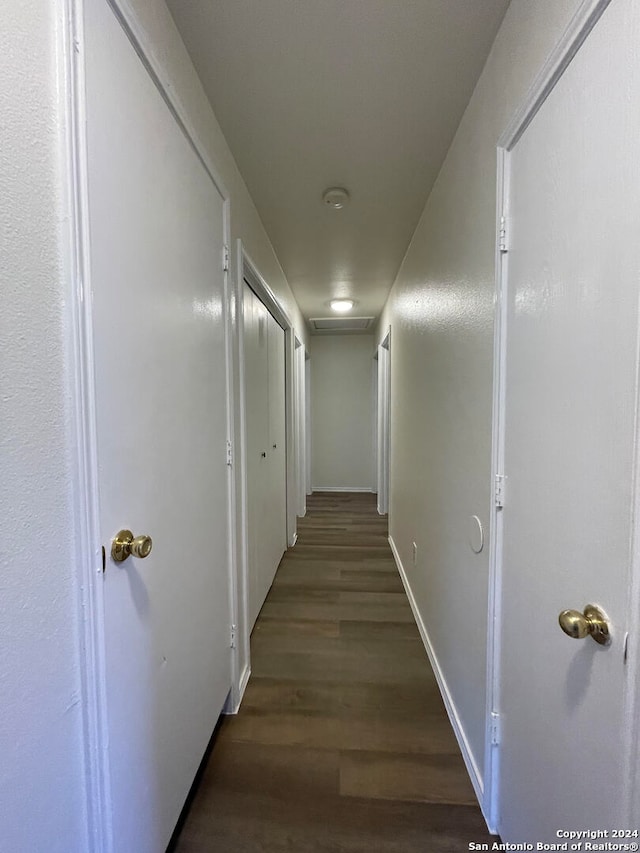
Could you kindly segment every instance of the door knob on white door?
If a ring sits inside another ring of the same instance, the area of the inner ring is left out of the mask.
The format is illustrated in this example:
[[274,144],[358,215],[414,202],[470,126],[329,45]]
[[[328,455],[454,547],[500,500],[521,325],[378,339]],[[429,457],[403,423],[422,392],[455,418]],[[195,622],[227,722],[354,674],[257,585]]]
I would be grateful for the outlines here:
[[570,637],[576,639],[582,639],[589,635],[598,643],[602,645],[608,645],[611,641],[607,619],[603,611],[595,605],[587,605],[582,613],[576,610],[565,610],[560,613],[559,618],[560,627]]
[[153,543],[151,537],[147,535],[142,535],[135,538],[130,530],[122,529],[112,541],[111,555],[115,562],[122,562],[131,556],[137,557],[142,559],[147,557],[151,551]]

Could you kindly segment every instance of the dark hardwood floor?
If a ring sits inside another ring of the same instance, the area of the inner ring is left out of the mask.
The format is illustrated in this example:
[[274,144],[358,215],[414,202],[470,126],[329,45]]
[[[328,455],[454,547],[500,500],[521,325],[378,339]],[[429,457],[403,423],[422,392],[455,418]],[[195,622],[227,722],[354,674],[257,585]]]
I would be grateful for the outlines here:
[[308,515],[299,521],[299,542],[285,554],[252,636],[252,674],[239,715],[224,719],[175,849],[180,853],[305,853],[320,851],[355,853],[433,853],[468,850],[468,843],[490,841],[388,545],[386,518],[378,517],[373,494],[316,493],[308,499]]

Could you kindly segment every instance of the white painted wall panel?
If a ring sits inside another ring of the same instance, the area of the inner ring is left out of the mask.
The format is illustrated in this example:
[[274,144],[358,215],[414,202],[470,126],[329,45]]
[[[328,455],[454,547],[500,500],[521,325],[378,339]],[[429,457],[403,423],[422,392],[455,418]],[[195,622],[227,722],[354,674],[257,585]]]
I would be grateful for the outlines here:
[[311,337],[311,360],[312,489],[373,489],[374,456],[373,431],[374,408],[373,403],[374,344],[372,335],[332,335]]
[[56,37],[62,5],[54,0],[27,0],[4,5],[0,33],[0,62],[2,126],[0,152],[0,220],[2,268],[2,309],[0,313],[1,366],[0,493],[0,707],[0,849],[17,853],[82,853],[87,850],[81,741],[82,718],[78,656],[74,517],[72,503],[72,454],[65,342],[67,331],[65,304],[71,297],[70,283],[64,277],[64,177],[59,159],[63,127],[56,80]]
[[[496,146],[499,137],[580,3],[576,0],[513,0],[420,220],[380,321],[377,343],[391,324],[393,339],[391,390],[391,452],[390,529],[475,762],[481,770],[484,757],[485,720],[486,608],[488,589],[488,548],[474,555],[467,541],[467,522],[473,513],[488,525],[491,494],[490,480],[496,173]],[[412,568],[411,541],[418,544],[418,565]]]

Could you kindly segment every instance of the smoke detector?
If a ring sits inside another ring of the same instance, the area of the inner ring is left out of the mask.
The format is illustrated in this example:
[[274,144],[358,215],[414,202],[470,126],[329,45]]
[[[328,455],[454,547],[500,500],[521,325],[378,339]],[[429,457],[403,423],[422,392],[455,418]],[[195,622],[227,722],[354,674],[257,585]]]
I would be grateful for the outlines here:
[[326,189],[322,197],[323,201],[327,206],[337,210],[344,208],[349,203],[350,197],[348,192],[345,188],[337,187]]

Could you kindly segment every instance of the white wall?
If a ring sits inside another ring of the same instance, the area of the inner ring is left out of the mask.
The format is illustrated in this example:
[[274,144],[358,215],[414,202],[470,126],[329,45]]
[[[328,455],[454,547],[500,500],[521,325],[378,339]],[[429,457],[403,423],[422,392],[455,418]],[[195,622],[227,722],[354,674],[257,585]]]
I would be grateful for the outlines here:
[[[188,116],[197,137],[211,158],[231,197],[231,215],[232,243],[238,238],[242,239],[246,250],[260,273],[274,293],[293,324],[299,339],[306,343],[307,328],[251,198],[227,144],[184,45],[164,0],[124,0],[124,4],[132,8],[141,26],[146,33],[171,82],[171,88]],[[232,262],[236,253],[232,250]]]
[[27,0],[4,5],[0,33],[0,78],[2,82],[2,143],[0,147],[0,179],[2,250],[2,309],[0,313],[2,422],[0,444],[0,610],[0,848],[15,853],[73,853],[87,850],[83,789],[82,726],[77,630],[78,616],[74,557],[73,468],[65,344],[69,289],[63,280],[64,246],[63,200],[64,178],[59,157],[63,130],[57,92],[56,32],[61,4],[55,0]]
[[[85,768],[79,627],[80,572],[76,564],[78,493],[74,483],[76,461],[71,320],[74,291],[69,271],[70,219],[67,194],[65,57],[62,51],[65,3],[54,0],[26,0],[6,6],[0,31],[0,77],[2,81],[2,144],[0,148],[0,182],[2,238],[1,385],[2,393],[0,555],[0,694],[3,702],[0,717],[0,847],[15,853],[85,853],[89,849],[85,803]],[[201,140],[231,194],[232,244],[239,237],[294,323],[299,339],[306,340],[306,327],[248,193],[163,0],[133,0],[131,2]]]
[[312,488],[360,489],[369,490],[374,489],[373,402],[374,341],[372,335],[330,335],[310,337],[311,371]]
[[[475,556],[466,540],[469,515],[477,514],[487,528],[491,501],[490,471],[496,175],[496,142],[579,4],[579,0],[512,0],[486,65],[422,215],[379,324],[378,340],[392,326],[392,376],[390,530],[476,764],[482,774],[485,730],[485,682],[488,576],[488,548]],[[418,543],[418,567],[412,567],[411,542]]]

